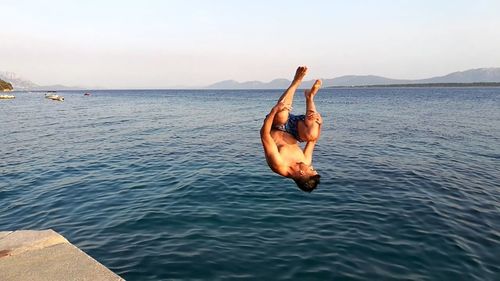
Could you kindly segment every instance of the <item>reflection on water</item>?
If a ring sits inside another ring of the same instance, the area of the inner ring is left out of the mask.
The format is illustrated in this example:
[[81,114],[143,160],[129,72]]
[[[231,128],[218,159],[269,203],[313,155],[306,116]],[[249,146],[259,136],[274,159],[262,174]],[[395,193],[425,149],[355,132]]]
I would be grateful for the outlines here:
[[[278,91],[96,91],[88,98],[81,92],[64,92],[65,102],[58,103],[43,99],[43,93],[18,93],[15,100],[0,103],[0,130],[2,138],[0,166],[0,230],[53,228],[95,258],[128,280],[192,279],[329,280],[339,278],[373,280],[494,280],[499,275],[500,223],[499,155],[500,147],[500,89],[425,88],[421,89],[342,89],[321,91],[316,98],[318,110],[323,114],[324,130],[316,150],[314,166],[322,176],[322,184],[311,194],[300,192],[292,181],[273,174],[265,163],[258,133],[264,117],[282,92]],[[301,94],[295,98],[294,113],[301,113],[305,102]]]

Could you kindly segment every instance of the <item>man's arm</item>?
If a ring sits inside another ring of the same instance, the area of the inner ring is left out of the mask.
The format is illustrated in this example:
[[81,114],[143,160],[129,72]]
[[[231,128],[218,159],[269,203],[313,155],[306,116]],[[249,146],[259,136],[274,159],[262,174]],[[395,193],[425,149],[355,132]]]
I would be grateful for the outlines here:
[[276,144],[271,136],[271,131],[274,118],[277,113],[285,108],[285,104],[281,102],[274,106],[271,111],[267,116],[264,121],[264,123],[260,131],[261,140],[263,145],[264,150],[266,159],[269,166],[273,171],[281,175],[286,176],[287,170],[280,155]]
[[303,151],[305,158],[306,161],[305,164],[310,165],[312,164],[312,157],[316,142],[317,141],[308,141],[305,146]]

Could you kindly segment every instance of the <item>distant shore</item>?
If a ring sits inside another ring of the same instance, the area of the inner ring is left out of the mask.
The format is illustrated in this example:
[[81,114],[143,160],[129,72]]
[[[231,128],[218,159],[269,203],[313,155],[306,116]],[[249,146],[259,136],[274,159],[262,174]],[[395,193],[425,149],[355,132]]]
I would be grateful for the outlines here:
[[[445,87],[453,88],[454,87],[459,88],[482,87],[500,87],[500,82],[475,82],[471,83],[419,83],[397,84],[386,84],[364,85],[340,86],[331,86],[323,87],[326,89],[353,88],[422,88]],[[89,89],[67,90],[54,90],[14,89],[15,92],[30,92],[37,93],[57,92],[59,91],[64,92],[103,91],[121,91],[125,90],[132,91],[165,90],[190,91],[222,90],[233,91],[241,90],[245,91],[252,90],[280,90],[283,88],[249,88],[251,89],[243,88],[173,88],[169,89],[167,88],[151,89]],[[300,89],[305,89],[309,87],[300,87]]]
[[473,83],[431,83],[409,84],[393,84],[371,85],[345,86],[330,86],[325,88],[390,88],[395,87],[393,88],[404,87],[411,88],[415,87],[419,88],[424,87],[500,87],[500,82],[477,82]]

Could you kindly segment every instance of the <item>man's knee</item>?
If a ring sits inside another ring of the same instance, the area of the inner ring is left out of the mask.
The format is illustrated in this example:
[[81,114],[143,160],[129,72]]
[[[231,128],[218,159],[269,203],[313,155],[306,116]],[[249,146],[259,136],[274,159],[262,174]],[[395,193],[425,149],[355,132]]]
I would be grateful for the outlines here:
[[273,125],[281,125],[285,124],[288,120],[289,115],[288,111],[284,111],[275,115],[275,117],[273,121]]

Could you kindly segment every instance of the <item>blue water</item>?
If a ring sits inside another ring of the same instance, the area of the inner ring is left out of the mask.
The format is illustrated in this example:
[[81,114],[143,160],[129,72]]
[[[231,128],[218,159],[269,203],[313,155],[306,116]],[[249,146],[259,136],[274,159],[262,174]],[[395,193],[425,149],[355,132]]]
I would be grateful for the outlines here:
[[[67,99],[63,103],[45,100],[42,93],[18,93],[16,100],[0,101],[0,230],[52,228],[109,268],[128,280],[493,280],[500,280],[500,88],[424,88],[420,89],[344,89],[322,90],[315,100],[326,124],[314,155],[314,165],[322,176],[320,186],[311,194],[300,191],[292,181],[273,174],[266,164],[259,139],[259,130],[263,119],[282,91],[94,91],[92,97],[84,97],[82,92],[61,92]],[[301,113],[305,104],[301,93],[297,94],[293,113]]]

